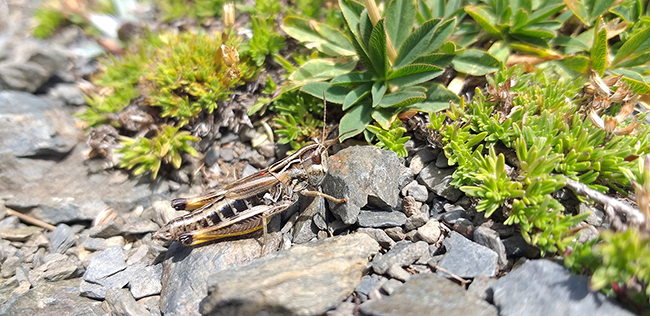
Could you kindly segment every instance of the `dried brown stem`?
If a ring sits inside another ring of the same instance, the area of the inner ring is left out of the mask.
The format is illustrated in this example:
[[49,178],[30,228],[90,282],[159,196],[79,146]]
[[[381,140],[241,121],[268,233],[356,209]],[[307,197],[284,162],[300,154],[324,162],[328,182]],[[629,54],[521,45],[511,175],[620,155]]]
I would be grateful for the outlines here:
[[645,217],[641,212],[641,211],[619,200],[608,196],[590,188],[586,185],[571,179],[567,179],[565,185],[575,192],[575,194],[583,196],[603,205],[605,211],[612,221],[613,228],[624,228],[624,225],[616,215],[617,214],[625,216],[627,223],[639,226],[645,223]]
[[465,286],[469,281],[469,280],[464,279],[461,277],[455,274],[444,268],[443,268],[436,264],[434,267],[438,270],[442,271],[448,274],[454,279],[460,282],[462,287],[464,288]]
[[7,209],[7,215],[11,216],[15,216],[19,218],[21,220],[27,223],[41,227],[51,231],[55,229],[56,227],[52,225],[32,217],[10,209]]

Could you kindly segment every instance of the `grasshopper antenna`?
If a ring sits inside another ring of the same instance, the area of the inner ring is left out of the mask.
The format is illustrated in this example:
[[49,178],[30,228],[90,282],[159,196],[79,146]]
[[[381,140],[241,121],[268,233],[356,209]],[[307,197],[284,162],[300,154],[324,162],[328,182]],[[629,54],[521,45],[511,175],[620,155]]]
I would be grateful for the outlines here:
[[324,104],[323,113],[323,124],[322,139],[321,144],[325,145],[324,144],[324,143],[327,137],[326,132],[326,95],[324,90],[323,92],[323,100]]

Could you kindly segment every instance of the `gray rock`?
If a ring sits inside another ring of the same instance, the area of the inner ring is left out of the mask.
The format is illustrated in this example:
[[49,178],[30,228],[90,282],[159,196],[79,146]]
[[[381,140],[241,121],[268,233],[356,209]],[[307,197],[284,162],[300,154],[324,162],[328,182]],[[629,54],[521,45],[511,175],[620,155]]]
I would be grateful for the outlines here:
[[92,227],[89,231],[89,237],[106,238],[116,236],[122,233],[122,225],[118,224],[115,220],[111,220],[105,224],[100,226],[96,226]]
[[393,294],[396,290],[402,286],[404,286],[402,282],[396,279],[390,279],[384,283],[381,288],[385,293],[389,295]]
[[53,105],[45,100],[27,93],[11,91],[0,91],[0,114],[3,118],[3,124],[0,124],[0,139],[3,139],[3,145],[0,149],[0,154],[10,154],[17,157],[50,156],[60,158],[71,150],[81,135],[79,131],[75,129],[72,117],[60,108]]
[[388,227],[401,226],[405,224],[406,220],[406,216],[404,213],[397,211],[388,212],[382,211],[372,211],[362,210],[358,215],[358,222],[359,226],[363,227],[382,228]]
[[77,276],[75,273],[79,268],[79,263],[70,259],[68,256],[57,253],[52,253],[45,256],[43,264],[29,272],[29,279],[31,284],[36,284],[43,280],[50,281],[50,282],[68,279]]
[[490,288],[493,293],[494,304],[503,316],[516,315],[588,315],[592,316],[605,315],[630,315],[634,314],[620,307],[612,302],[601,292],[594,292],[589,289],[589,279],[585,276],[572,274],[558,264],[547,260],[531,260],[522,265],[519,269],[514,270],[494,283]]
[[420,172],[425,166],[427,164],[435,159],[434,153],[430,150],[425,148],[425,149],[418,151],[413,157],[410,162],[409,167],[415,175],[419,174]]
[[120,246],[112,246],[103,251],[90,262],[83,277],[85,281],[96,283],[98,283],[103,279],[125,269],[126,267],[124,255]]
[[416,211],[416,213],[406,219],[406,221],[404,225],[405,230],[407,231],[411,231],[423,226],[427,223],[429,219],[428,214],[422,213],[418,211]]
[[431,315],[460,316],[470,315],[481,316],[494,316],[498,314],[496,308],[483,300],[470,295],[461,287],[451,281],[433,274],[420,274],[414,275],[391,295],[380,300],[370,300],[360,306],[361,315]]
[[[453,231],[450,234],[450,238],[446,238],[442,243],[448,251],[438,265],[454,274],[463,278],[472,278],[482,274],[491,277],[496,275],[498,256],[495,252],[488,248],[473,242]],[[442,276],[447,276],[446,272],[438,271]]]
[[367,276],[363,276],[361,280],[357,286],[354,291],[355,293],[360,294],[367,296],[368,296],[370,292],[375,286],[379,281],[379,278],[377,276],[373,276],[365,275]]
[[161,311],[160,310],[160,297],[158,296],[149,296],[151,297],[146,297],[138,300],[137,303],[141,305],[146,308],[149,312],[149,316],[158,316],[162,315]]
[[133,235],[138,234],[143,234],[157,231],[160,227],[160,226],[148,219],[140,217],[129,217],[124,224],[121,229],[121,234],[129,234]]
[[19,227],[21,223],[19,218],[15,216],[10,216],[0,220],[0,229],[10,228],[14,229]]
[[411,169],[400,164],[400,176],[398,182],[399,183],[398,188],[400,191],[407,185],[411,182],[413,181],[415,175]]
[[60,224],[56,226],[56,229],[49,233],[49,239],[51,246],[51,251],[57,253],[63,254],[74,245],[76,241],[76,237],[74,232],[68,225],[64,224]]
[[94,238],[90,237],[85,239],[82,244],[85,249],[89,251],[101,251],[113,246],[124,246],[125,242],[124,237],[120,236],[116,236],[105,239],[103,238]]
[[600,233],[599,232],[594,226],[590,225],[585,225],[587,226],[580,230],[579,235],[577,241],[579,243],[584,243],[591,240],[598,238]]
[[233,148],[231,147],[223,147],[219,150],[219,154],[222,159],[227,162],[229,162],[233,160],[234,159],[233,154]]
[[97,280],[93,282],[89,282],[85,280],[82,281],[79,287],[81,292],[81,295],[87,297],[101,300],[105,299],[108,291],[113,288],[124,288],[130,281],[135,279],[137,274],[143,272],[138,268],[142,268],[144,264],[135,266],[132,266],[108,276]]
[[404,281],[408,280],[411,276],[407,271],[400,266],[398,265],[393,265],[389,267],[389,268],[386,272],[386,274],[392,278],[402,281]]
[[220,156],[220,146],[219,146],[215,144],[209,148],[205,154],[204,161],[206,166],[208,167],[212,167],[217,161],[217,160]]
[[308,242],[316,238],[317,234],[320,230],[315,223],[316,220],[321,219],[325,217],[325,204],[324,199],[318,198],[304,197],[299,200],[301,204],[299,205],[306,205],[304,211],[300,211],[294,226],[293,243],[300,244]]
[[393,247],[395,245],[395,241],[389,237],[387,233],[384,231],[380,229],[368,228],[359,228],[356,232],[368,234],[369,236],[379,243],[380,246],[385,249],[389,249]]
[[488,295],[488,291],[489,287],[497,281],[497,279],[488,277],[484,275],[479,275],[473,279],[472,282],[468,288],[468,293],[480,298],[488,301],[492,301],[492,296]]
[[142,263],[141,265],[132,266],[136,271],[132,272],[134,277],[128,283],[131,293],[135,299],[139,299],[148,296],[159,294],[162,288],[161,282],[162,268],[162,264],[158,264],[153,266],[146,266]]
[[384,274],[391,266],[396,265],[402,267],[410,265],[419,259],[424,253],[428,251],[428,246],[426,242],[418,242],[414,243],[409,241],[398,241],[387,253],[382,255],[378,255],[373,258],[372,265],[374,271],[379,274]]
[[474,232],[474,241],[479,244],[491,249],[498,254],[498,264],[500,269],[503,269],[507,264],[507,258],[505,248],[497,232],[489,228],[483,226],[479,226]]
[[438,168],[435,164],[435,161],[427,165],[420,173],[417,178],[418,182],[426,186],[429,190],[446,199],[453,202],[457,200],[463,193],[449,184],[452,179],[451,177],[455,169],[451,168],[445,169]]
[[444,153],[445,152],[441,152],[437,157],[435,164],[436,164],[436,167],[441,168],[449,168],[448,159]]
[[428,243],[428,244],[432,244],[436,243],[439,239],[441,235],[440,223],[435,219],[430,219],[426,224],[421,227],[417,228],[417,235],[419,239]]
[[84,146],[75,146],[71,152],[58,161],[38,159],[19,158],[9,155],[0,155],[0,196],[11,196],[5,201],[8,208],[20,210],[25,214],[55,225],[61,223],[94,220],[107,206],[119,213],[125,213],[131,210],[135,204],[147,208],[153,200],[167,199],[169,192],[168,182],[159,180],[152,182],[146,177],[130,179],[124,171],[88,175],[88,169],[84,164]]
[[465,210],[459,207],[461,209],[457,209],[443,214],[441,218],[444,222],[453,226],[456,222],[457,221],[462,218],[467,219],[468,219],[468,216]]
[[0,229],[0,237],[3,239],[13,241],[25,241],[33,235],[42,231],[42,228],[37,227],[33,226],[25,226],[27,227],[9,228]]
[[[184,247],[176,242],[170,246],[163,263],[162,285],[160,306],[162,314],[169,315],[197,315],[200,301],[207,296],[207,281],[211,273],[218,273],[235,265],[242,265],[260,256],[262,241],[261,235],[253,235],[256,237],[248,236],[230,241],[222,241],[196,247]],[[278,249],[281,239],[281,232],[270,232],[267,247],[268,252]],[[231,274],[230,271],[220,273]],[[211,267],[200,269],[196,267]]]
[[354,146],[343,150],[329,158],[329,172],[322,185],[324,193],[337,197],[345,197],[349,200],[345,203],[336,203],[328,201],[330,208],[335,215],[347,224],[355,224],[361,208],[368,204],[373,205],[381,209],[396,209],[399,202],[399,193],[397,180],[400,176],[400,164],[397,155],[393,152],[383,150],[370,146]]
[[8,90],[16,90],[21,91],[34,92],[44,83],[48,80],[51,74],[49,73],[42,67],[34,63],[9,62],[7,63],[0,64],[0,88]]
[[356,304],[352,302],[342,302],[337,306],[335,310],[330,310],[324,315],[329,316],[346,316],[353,315],[357,304]]
[[506,255],[508,258],[515,257],[525,257],[530,259],[539,257],[540,251],[538,248],[527,243],[519,233],[510,237],[503,239],[502,242],[504,245],[506,251]]
[[53,98],[58,99],[65,103],[66,105],[75,106],[81,106],[86,104],[85,98],[83,93],[75,84],[61,83],[56,85],[48,91],[48,95]]
[[601,226],[603,222],[604,216],[604,212],[597,208],[590,205],[586,203],[580,203],[578,207],[578,210],[580,214],[585,213],[590,213],[590,214],[585,221],[589,224],[595,226]]
[[16,270],[23,262],[23,260],[15,256],[14,256],[7,258],[2,264],[0,272],[0,273],[3,278],[7,278],[11,277],[15,274]]
[[62,315],[80,316],[91,315],[105,315],[106,313],[101,307],[102,302],[80,296],[80,291],[78,287],[79,279],[72,279],[54,282],[46,282],[42,283],[23,294],[10,299],[6,304],[0,306],[0,315],[30,315],[39,316]]
[[268,315],[318,315],[336,307],[339,303],[349,296],[360,281],[369,256],[376,254],[380,246],[366,234],[354,234],[325,239],[294,247],[254,261],[247,265],[232,269],[227,273],[216,273],[211,276],[209,282],[209,296],[201,302],[201,313],[211,315],[226,314],[252,315],[264,311]]
[[429,193],[426,187],[422,185],[417,184],[410,187],[407,192],[408,196],[412,196],[416,201],[421,202],[426,202],[428,198]]
[[405,236],[406,236],[402,227],[392,227],[384,229],[384,230],[390,238],[391,238],[395,241],[400,241],[404,240]]
[[107,291],[106,296],[106,302],[109,308],[112,315],[125,316],[150,316],[149,312],[145,307],[140,305],[136,302],[134,298],[127,289],[116,288],[112,288]]

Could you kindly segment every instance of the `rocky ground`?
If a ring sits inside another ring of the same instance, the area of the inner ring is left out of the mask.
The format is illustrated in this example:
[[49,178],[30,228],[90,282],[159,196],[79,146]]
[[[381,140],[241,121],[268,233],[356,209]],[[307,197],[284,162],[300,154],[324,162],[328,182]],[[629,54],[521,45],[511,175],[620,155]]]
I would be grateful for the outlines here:
[[[474,211],[474,202],[449,184],[453,170],[439,149],[410,145],[410,157],[398,160],[397,154],[366,146],[351,146],[330,157],[330,173],[321,187],[325,193],[350,199],[347,203],[338,204],[306,198],[271,221],[267,254],[260,259],[261,233],[187,248],[175,243],[167,248],[151,238],[153,232],[180,213],[171,208],[169,199],[201,193],[205,179],[193,176],[193,165],[182,169],[167,179],[150,180],[146,177],[133,177],[123,170],[115,170],[112,159],[85,159],[89,149],[73,115],[85,101],[75,82],[95,70],[92,61],[79,53],[78,33],[59,37],[53,42],[41,42],[5,32],[0,39],[0,154],[0,315],[236,315],[251,315],[263,312],[273,315],[633,315],[600,293],[589,292],[587,277],[570,274],[557,260],[539,258],[539,250],[526,244],[517,229],[499,224],[499,219],[489,220]],[[250,130],[238,134],[224,133],[201,161],[215,174],[230,175],[230,165],[249,173],[273,160],[267,148],[250,148]],[[599,209],[576,202],[567,194],[566,201],[581,212],[593,212],[580,239],[593,238],[597,227],[608,223]]]

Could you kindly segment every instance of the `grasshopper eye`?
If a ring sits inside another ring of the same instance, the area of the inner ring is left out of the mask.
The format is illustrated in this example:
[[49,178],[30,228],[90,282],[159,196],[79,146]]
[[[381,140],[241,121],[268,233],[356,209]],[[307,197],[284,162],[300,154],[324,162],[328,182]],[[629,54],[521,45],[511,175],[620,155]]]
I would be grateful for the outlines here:
[[311,155],[311,160],[313,164],[321,164],[321,156],[318,150],[315,150]]

